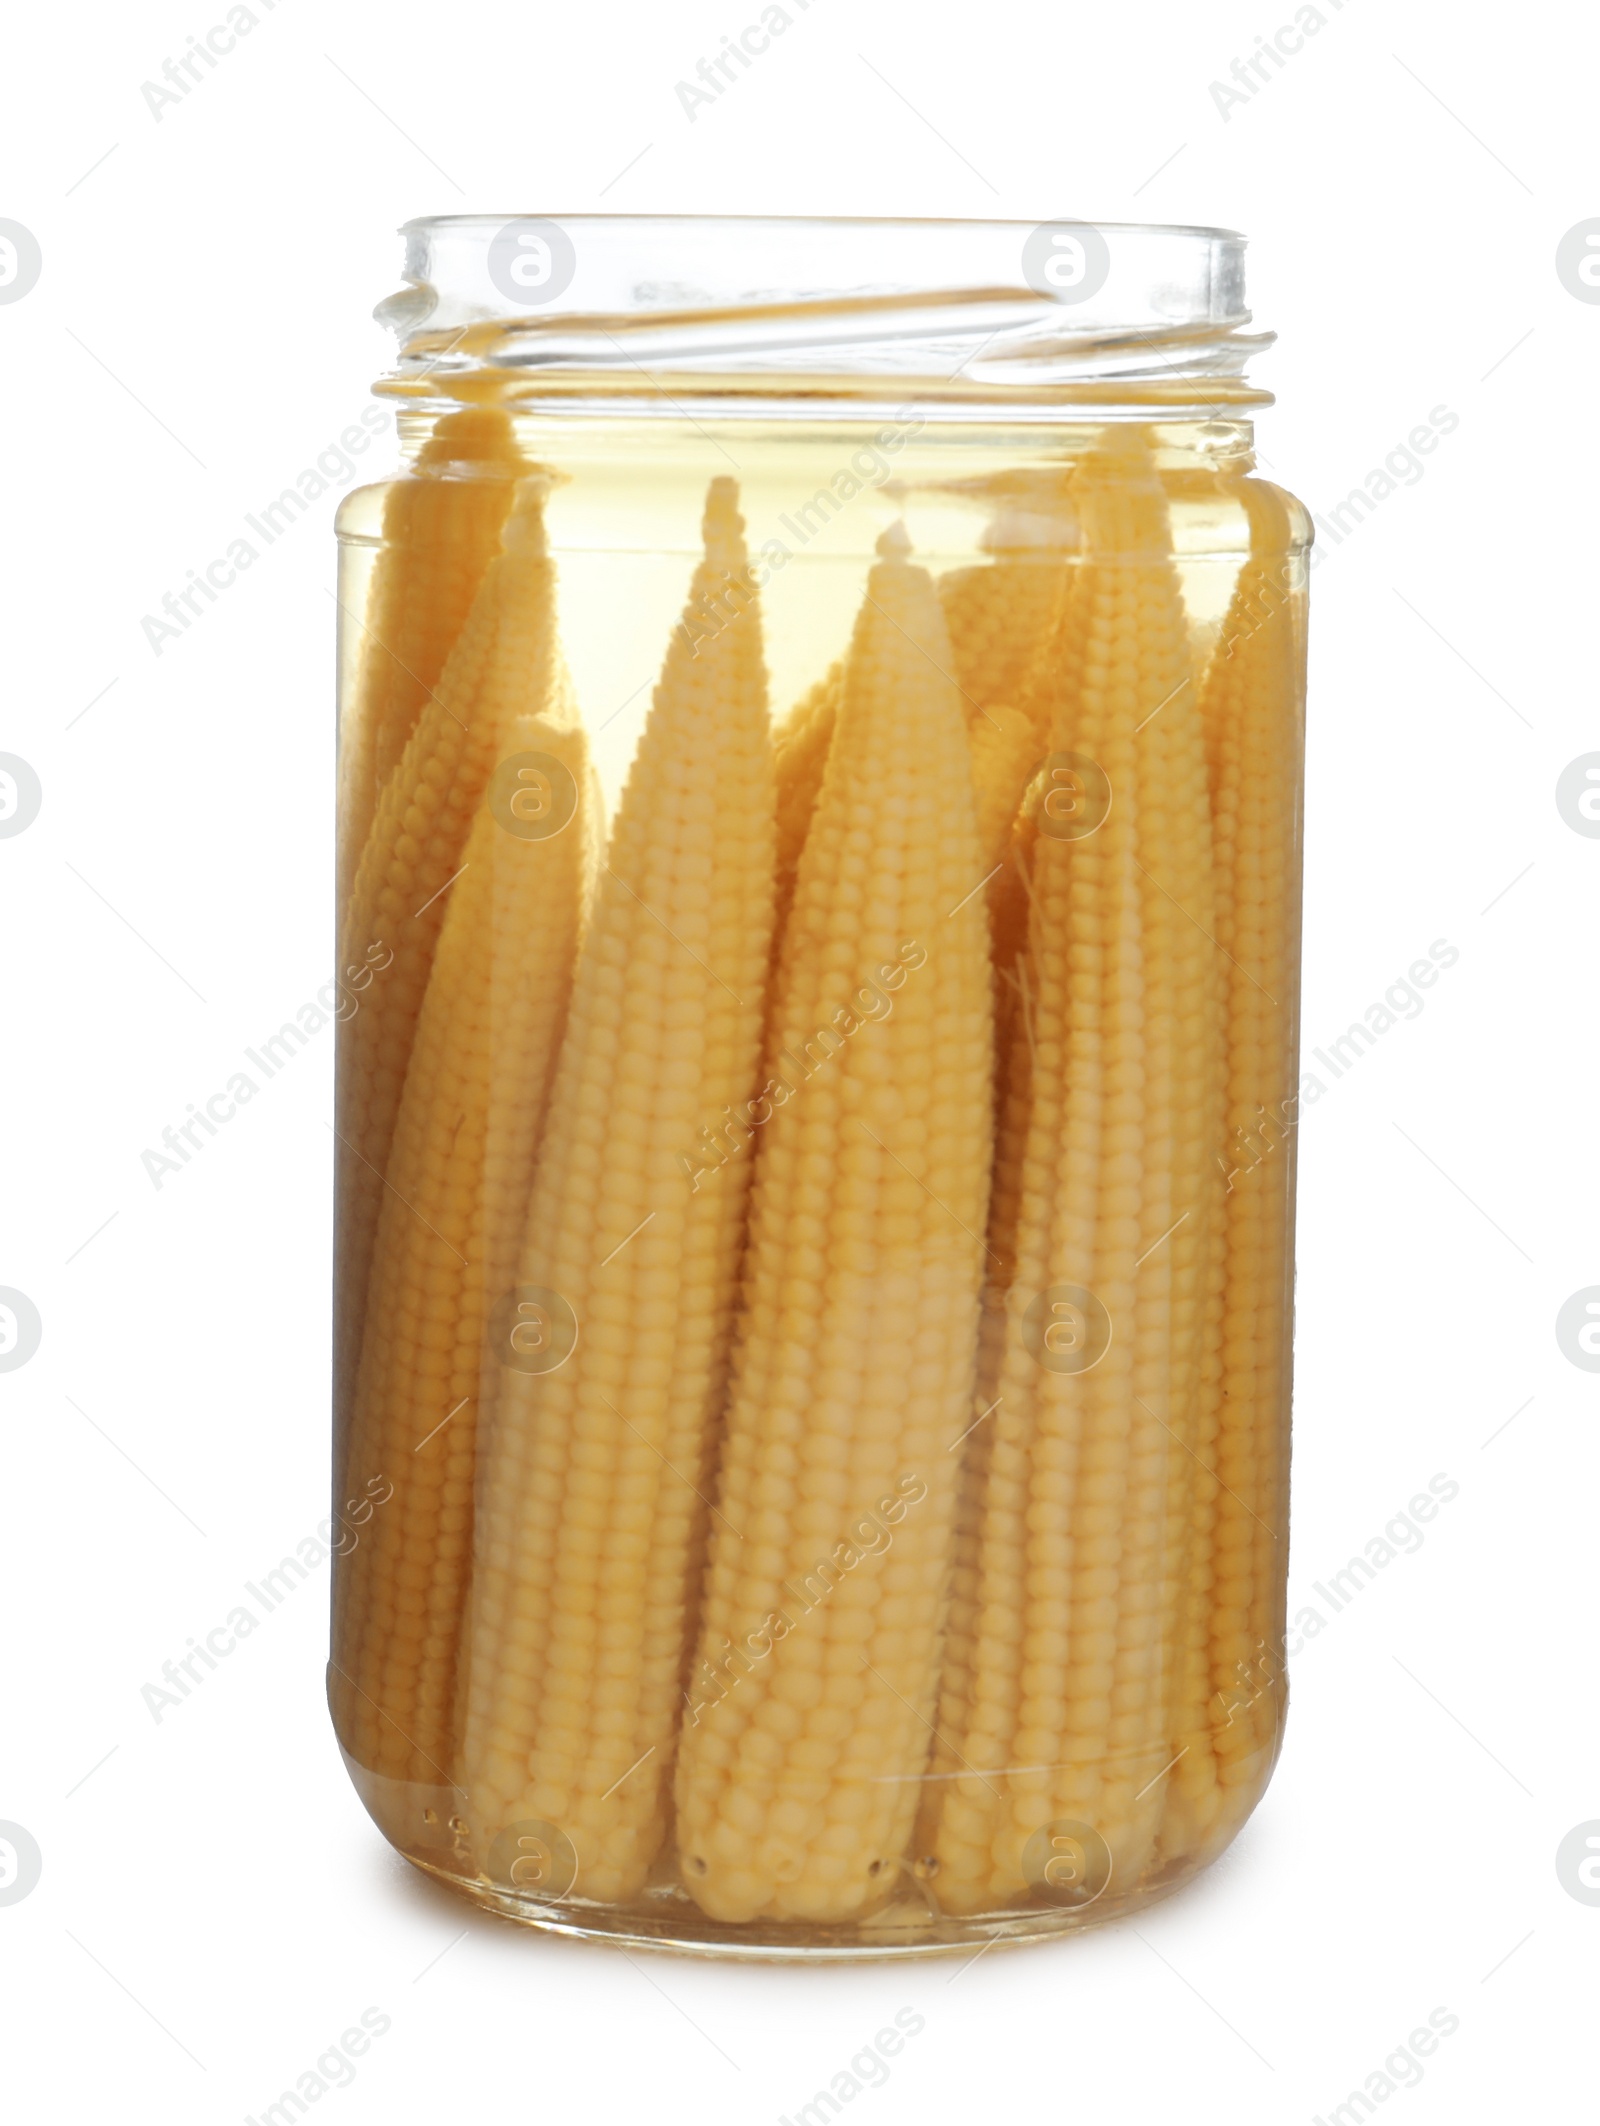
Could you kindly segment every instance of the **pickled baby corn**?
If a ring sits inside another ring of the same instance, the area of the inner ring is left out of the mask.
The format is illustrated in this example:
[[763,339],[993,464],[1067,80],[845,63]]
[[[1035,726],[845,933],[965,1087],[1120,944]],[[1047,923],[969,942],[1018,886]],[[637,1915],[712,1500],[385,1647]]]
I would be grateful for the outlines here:
[[496,407],[467,407],[442,417],[418,455],[412,478],[394,484],[386,497],[380,545],[362,624],[363,639],[342,761],[339,904],[342,910],[379,800],[459,635],[487,568],[497,553],[517,474],[529,470],[517,449],[508,417]]
[[[1301,641],[1287,582],[1288,510],[1279,490],[1251,480],[1236,490],[1248,515],[1251,545],[1207,673],[1203,696],[1216,826],[1216,934],[1222,956],[1226,1040],[1224,1225],[1216,1260],[1226,1288],[1214,1462],[1217,1479],[1209,1587],[1194,1616],[1208,1623],[1217,1794],[1206,1793],[1203,1758],[1179,1788],[1187,1815],[1233,1828],[1254,1800],[1282,1713],[1281,1612],[1286,1515],[1285,1403],[1288,1391],[1290,1138],[1294,1120],[1295,1025],[1291,1010],[1299,920],[1296,877]],[[1196,1690],[1187,1695],[1186,1733],[1193,1733]]]
[[594,865],[599,824],[584,732],[572,703],[560,693],[544,713],[512,716],[499,731],[505,759],[476,817],[447,907],[406,1078],[380,1211],[347,1464],[354,1482],[380,1472],[393,1492],[361,1533],[338,1581],[332,1685],[348,1749],[367,1770],[438,1786],[452,1776],[457,1644],[470,1555],[477,1410],[486,1300],[510,1283]]
[[337,1090],[340,1334],[336,1351],[336,1408],[347,1414],[359,1357],[360,1329],[389,1155],[414,1037],[452,882],[460,867],[469,828],[515,717],[548,713],[570,688],[555,633],[553,565],[546,554],[543,521],[544,477],[537,474],[520,483],[501,552],[490,565],[461,635],[380,798],[342,920],[340,965],[357,967],[374,946],[389,955],[342,1029]]
[[904,533],[884,535],[852,643],[824,782],[803,852],[777,979],[742,1311],[700,1645],[685,1710],[677,1784],[678,1835],[685,1885],[712,1918],[844,1920],[893,1896],[929,1748],[958,1456],[950,1451],[967,1418],[990,1154],[988,969],[978,844],[960,702],[948,674],[948,642],[930,577],[905,559]]
[[959,1913],[1015,1899],[1036,1881],[1029,1845],[1060,1822],[1089,1825],[1125,1872],[1136,1874],[1154,1838],[1175,1688],[1163,1626],[1163,1594],[1175,1538],[1170,1468],[1193,1428],[1203,1334],[1195,1241],[1178,1244],[1184,1224],[1204,1226],[1210,827],[1199,717],[1187,673],[1186,629],[1160,486],[1138,441],[1109,438],[1075,482],[1085,545],[1054,649],[1051,751],[1089,757],[1110,781],[1111,807],[1094,833],[1063,840],[1036,819],[1028,884],[1025,1041],[1016,1041],[991,1243],[1007,1286],[988,1310],[973,1413],[983,1434],[958,1576],[940,1728],[943,1799],[933,1831],[941,1905]]
[[[595,914],[580,958],[516,1282],[569,1324],[576,1346],[550,1371],[501,1366],[486,1445],[468,1631],[463,1763],[483,1865],[520,1822],[555,1826],[577,1855],[576,1894],[610,1900],[635,1895],[664,1836],[690,1601],[700,1573],[713,1429],[721,1407],[749,1158],[706,1170],[694,1154],[699,1134],[755,1093],[771,935],[774,859],[773,774],[759,618],[732,481],[715,480],[707,497],[704,558],[667,658],[605,858]],[[719,628],[689,632],[708,604],[732,615]]]

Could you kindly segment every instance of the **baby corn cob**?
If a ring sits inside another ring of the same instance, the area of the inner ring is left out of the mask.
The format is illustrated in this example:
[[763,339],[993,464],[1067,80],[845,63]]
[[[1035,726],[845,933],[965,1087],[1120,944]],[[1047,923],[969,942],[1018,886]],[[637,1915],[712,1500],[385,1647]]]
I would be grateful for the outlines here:
[[1042,520],[1006,510],[994,521],[981,542],[992,554],[990,561],[945,573],[937,583],[951,644],[953,671],[969,721],[998,704],[1015,705],[1022,700],[1031,669],[1050,631],[1067,575],[1068,557],[1057,541],[1068,534],[1065,522],[1050,528],[1056,533],[1049,544],[1041,544]]
[[1033,806],[1024,1023],[1014,1045],[991,1246],[1010,1288],[988,1315],[974,1408],[990,1438],[957,1590],[941,1722],[944,1798],[935,1833],[940,1901],[953,1912],[1014,1900],[1040,1878],[1029,1846],[1061,1823],[1087,1824],[1108,1843],[1115,1868],[1137,1874],[1154,1834],[1173,1694],[1161,1627],[1172,1527],[1172,1458],[1192,1428],[1202,1340],[1195,1242],[1174,1248],[1204,1163],[1205,1094],[1186,1085],[1186,1071],[1203,1075],[1210,849],[1204,762],[1164,497],[1138,440],[1110,436],[1076,481],[1085,547],[1051,655],[1051,752],[1084,755],[1105,771],[1113,797],[1102,825],[1081,839],[1060,839]]
[[380,799],[342,922],[340,967],[355,968],[377,947],[388,955],[343,1027],[338,1060],[339,1271],[336,1405],[345,1423],[360,1350],[362,1317],[389,1153],[417,1024],[452,881],[459,869],[469,827],[514,718],[548,713],[569,687],[555,634],[552,565],[544,549],[542,476],[521,483],[515,510],[505,524],[503,552],[491,563],[462,633]]
[[419,454],[411,475],[394,483],[385,500],[382,535],[364,617],[361,659],[344,731],[340,844],[342,855],[338,905],[342,912],[381,792],[397,763],[466,620],[484,573],[497,553],[517,474],[529,470],[517,449],[510,422],[500,409],[468,406],[442,418]]
[[400,1106],[377,1231],[347,1466],[354,1483],[381,1473],[391,1493],[340,1564],[335,1607],[333,1697],[344,1746],[367,1770],[436,1787],[450,1780],[458,1639],[471,1545],[473,1474],[485,1301],[510,1283],[595,860],[599,824],[584,734],[570,702],[558,699],[546,714],[514,716],[500,731],[508,758],[472,828],[460,877],[449,898]]
[[[1031,1101],[1026,1077],[1031,1065],[1030,972],[1025,950],[1031,903],[1032,858],[1047,781],[1033,772],[1051,731],[1051,697],[1059,681],[1062,635],[1060,609],[1056,625],[1038,646],[1025,692],[1026,711],[997,706],[974,717],[968,729],[985,867],[993,970],[995,1147],[987,1272],[980,1324],[979,1379],[997,1371],[1006,1295],[1012,1277],[1022,1161]],[[953,1766],[947,1716],[961,1718],[970,1698],[984,1496],[995,1433],[984,1410],[975,1421],[964,1451],[941,1699],[941,1742],[935,1758],[946,1776]],[[931,1848],[943,1791],[935,1784],[924,1797],[918,1832],[919,1851]],[[1060,578],[1058,600],[1066,601],[1071,578]]]
[[[721,1406],[749,1160],[700,1169],[696,1138],[755,1094],[771,931],[775,798],[759,618],[732,481],[715,480],[707,498],[704,553],[683,628],[675,635],[620,808],[574,990],[517,1278],[576,1326],[576,1346],[557,1369],[502,1371],[486,1443],[470,1614],[462,1772],[482,1864],[517,1823],[554,1825],[576,1851],[577,1895],[616,1900],[636,1894],[663,1838],[690,1601],[699,1580],[713,1420]],[[733,605],[736,617],[692,644],[693,616]]]
[[852,642],[826,775],[804,851],[778,973],[767,1066],[773,1110],[760,1135],[739,1338],[702,1634],[680,1745],[677,1830],[686,1886],[712,1918],[845,1920],[892,1896],[927,1759],[959,1454],[950,1451],[967,1421],[989,1164],[989,984],[978,842],[964,733],[937,596],[899,530],[884,535]]
[[1203,701],[1211,757],[1217,848],[1216,935],[1223,954],[1227,1043],[1225,1249],[1227,1290],[1215,1456],[1214,1579],[1208,1605],[1217,1795],[1213,1802],[1185,1787],[1189,1813],[1205,1821],[1215,1807],[1223,1834],[1235,1827],[1257,1795],[1283,1710],[1282,1637],[1291,1303],[1289,1233],[1293,1191],[1293,1128],[1297,1029],[1290,1009],[1298,935],[1298,819],[1293,800],[1299,769],[1300,630],[1286,565],[1290,528],[1284,496],[1266,483],[1250,481],[1240,487],[1252,541],[1207,676]]
[[[1108,1750],[1112,1768],[1102,1809],[1108,1821],[1126,1826],[1115,1857],[1127,1879],[1148,1861],[1166,1801],[1162,1785],[1183,1745],[1172,1739],[1179,1720],[1184,1622],[1201,1592],[1191,1587],[1190,1500],[1208,1479],[1198,1451],[1206,1352],[1220,1337],[1220,1202],[1224,1178],[1217,1162],[1223,1105],[1221,1011],[1223,963],[1216,948],[1213,838],[1204,728],[1188,661],[1185,616],[1175,571],[1168,568],[1165,599],[1157,592],[1160,546],[1150,547],[1145,567],[1165,625],[1171,691],[1147,721],[1139,767],[1139,829],[1146,1001],[1145,1162],[1141,1255],[1135,1294],[1135,1425],[1119,1597],[1119,1649]],[[1159,519],[1149,527],[1153,541],[1163,535]]]

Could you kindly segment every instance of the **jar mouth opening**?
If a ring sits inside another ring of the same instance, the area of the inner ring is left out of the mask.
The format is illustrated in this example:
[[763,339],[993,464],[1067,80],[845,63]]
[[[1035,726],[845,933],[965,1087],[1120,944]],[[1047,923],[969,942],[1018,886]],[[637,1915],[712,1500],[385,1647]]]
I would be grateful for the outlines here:
[[1245,332],[1244,237],[1231,229],[1161,224],[749,216],[448,214],[405,223],[405,287],[374,312],[398,336],[399,360],[384,389],[410,397],[425,380],[444,390],[473,375],[515,385],[515,396],[656,396],[675,383],[717,399],[837,392],[867,398],[926,391],[959,403],[1115,396],[1117,386],[1139,403],[1195,399],[1200,410],[1265,402],[1244,380],[1245,360],[1271,338]]

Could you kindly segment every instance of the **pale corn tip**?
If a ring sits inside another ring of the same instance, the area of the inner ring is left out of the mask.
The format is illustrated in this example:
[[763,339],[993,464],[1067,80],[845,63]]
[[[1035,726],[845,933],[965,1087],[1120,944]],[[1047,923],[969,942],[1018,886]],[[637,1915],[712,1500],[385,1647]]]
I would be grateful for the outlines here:
[[512,425],[505,413],[498,408],[471,406],[458,409],[440,419],[417,455],[416,468],[419,473],[434,474],[453,465],[497,466],[508,472],[517,453]]
[[713,570],[736,570],[745,564],[747,553],[744,539],[745,521],[738,508],[739,490],[732,476],[717,476],[709,484],[702,524],[706,565]]
[[1009,506],[1001,510],[988,524],[977,542],[980,550],[1003,561],[1023,556],[1056,556],[1073,543],[1077,518],[1064,500],[1047,513]]
[[517,482],[512,510],[506,521],[502,536],[503,549],[523,559],[546,558],[549,550],[545,514],[545,505],[553,483],[547,474],[537,473]]

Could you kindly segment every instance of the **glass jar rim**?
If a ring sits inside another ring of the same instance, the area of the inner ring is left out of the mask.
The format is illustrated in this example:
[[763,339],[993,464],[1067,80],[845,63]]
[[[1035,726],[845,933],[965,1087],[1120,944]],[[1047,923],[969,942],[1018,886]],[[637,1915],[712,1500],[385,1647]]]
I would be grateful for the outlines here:
[[870,398],[914,388],[961,403],[1095,397],[1121,389],[1135,397],[1195,399],[1191,386],[1205,379],[1202,409],[1223,402],[1233,409],[1267,402],[1244,381],[1244,362],[1271,337],[1246,333],[1243,234],[1202,225],[919,218],[628,214],[510,215],[450,213],[406,222],[405,287],[374,312],[400,340],[398,367],[385,388],[410,396],[415,382],[489,373],[558,395],[606,388],[656,394],[670,382],[726,400],[831,385]]

